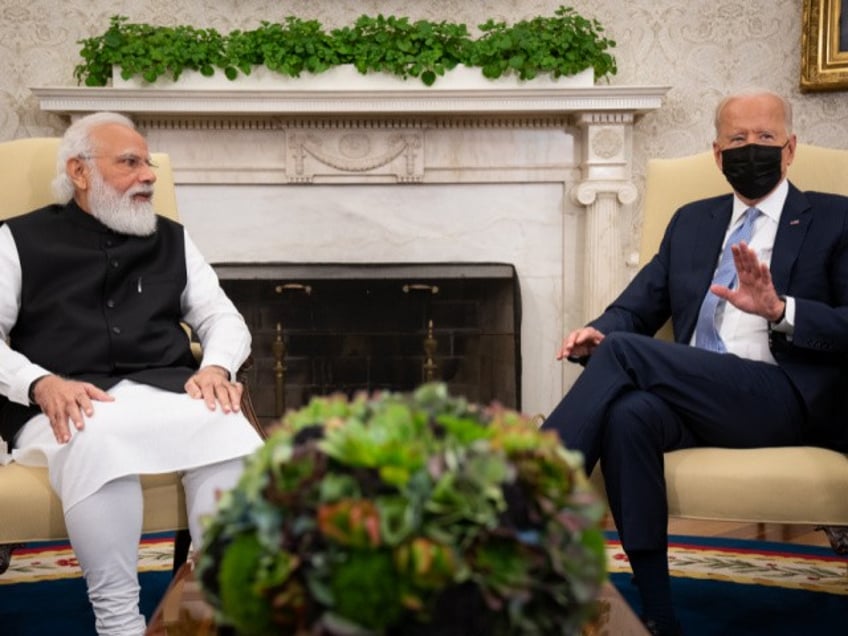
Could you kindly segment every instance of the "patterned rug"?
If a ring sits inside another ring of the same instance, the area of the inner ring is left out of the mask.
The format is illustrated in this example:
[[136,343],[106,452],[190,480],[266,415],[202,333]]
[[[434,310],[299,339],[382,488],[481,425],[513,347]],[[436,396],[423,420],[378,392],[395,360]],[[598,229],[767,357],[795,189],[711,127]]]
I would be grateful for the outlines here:
[[[0,636],[96,636],[93,613],[89,604],[78,563],[69,545],[57,543],[32,544],[14,552],[9,569],[0,576]],[[173,534],[145,536],[140,547],[140,557],[141,611],[149,619],[163,596],[171,579],[173,544]]]
[[[0,591],[4,585],[10,585],[64,579],[81,578],[81,572],[73,552],[67,543],[36,543],[14,551],[8,571],[0,576]],[[172,568],[173,552],[173,535],[169,533],[144,537],[139,550],[139,571],[143,573],[157,571],[170,572]]]
[[[745,636],[768,636],[845,633],[845,622],[848,618],[848,559],[835,555],[830,549],[777,543],[675,536],[670,539],[670,558],[675,604],[688,636],[736,635]],[[77,562],[67,544],[34,544],[15,552],[9,570],[0,577],[0,634],[8,636],[94,635],[93,622]],[[145,536],[141,546],[139,567],[142,585],[142,610],[148,617],[158,603],[170,579],[173,544],[172,535]],[[607,549],[610,578],[625,598],[638,612],[638,594],[631,581],[629,564],[614,533],[607,533]]]
[[[801,546],[781,543],[679,536],[670,538],[669,564],[672,575],[672,591],[676,612],[687,636],[805,636],[813,634],[848,634],[845,623],[848,618],[848,558],[838,556],[828,548]],[[614,533],[607,533],[608,566],[612,582],[638,614],[640,604],[638,591],[633,582],[628,561]]]
[[[827,548],[800,546],[779,543],[677,536],[670,540],[669,566],[672,576],[680,578],[721,581],[742,585],[755,585],[778,588],[802,590],[845,596],[848,604],[848,558],[839,556]],[[615,534],[610,534],[607,540],[608,568],[610,573],[631,573],[628,561]]]

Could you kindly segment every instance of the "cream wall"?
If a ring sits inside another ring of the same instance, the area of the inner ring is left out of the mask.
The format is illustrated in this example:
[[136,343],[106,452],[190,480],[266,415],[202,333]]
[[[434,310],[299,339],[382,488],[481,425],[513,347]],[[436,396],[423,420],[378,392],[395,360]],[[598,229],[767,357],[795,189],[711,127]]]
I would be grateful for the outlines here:
[[[845,93],[801,94],[798,89],[802,0],[525,0],[378,0],[356,1],[326,0],[123,0],[0,0],[0,140],[60,133],[64,125],[58,117],[40,112],[29,87],[74,85],[72,70],[78,61],[79,39],[103,31],[112,14],[124,14],[134,21],[216,27],[220,30],[255,27],[262,20],[278,20],[287,15],[318,18],[329,27],[352,23],[363,12],[458,20],[473,26],[493,16],[511,20],[554,11],[561,3],[573,6],[585,16],[598,18],[617,43],[618,75],[611,80],[614,84],[670,85],[664,107],[641,120],[636,127],[635,179],[640,187],[646,157],[669,157],[689,154],[707,149],[712,138],[712,109],[720,94],[755,84],[785,93],[796,105],[796,131],[802,141],[834,147],[848,147],[848,100]],[[629,222],[635,236],[640,216],[637,205]]]

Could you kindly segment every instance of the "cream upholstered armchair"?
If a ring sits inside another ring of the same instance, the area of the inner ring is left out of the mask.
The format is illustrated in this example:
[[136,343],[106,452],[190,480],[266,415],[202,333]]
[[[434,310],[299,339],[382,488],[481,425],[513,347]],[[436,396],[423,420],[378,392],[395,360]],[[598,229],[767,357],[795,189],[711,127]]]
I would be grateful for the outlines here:
[[[664,455],[669,515],[689,518],[825,526],[835,549],[840,550],[838,542],[841,532],[829,527],[848,526],[848,456],[840,452],[812,446],[799,447],[749,449],[697,448],[674,451]],[[716,165],[711,151],[693,156],[676,159],[651,160],[648,165],[640,255],[642,264],[647,262],[657,250],[667,223],[676,209],[689,201],[730,192],[730,188]],[[829,149],[799,144],[794,162],[789,171],[789,179],[800,189],[848,194],[848,151]],[[848,430],[848,410],[844,425]]]
[[[8,564],[9,547],[31,541],[64,540],[67,536],[60,501],[50,487],[46,469],[26,467],[13,462],[0,468],[0,562],[0,574]],[[8,218],[53,203],[51,183],[56,170],[56,155],[60,140],[56,138],[30,138],[0,143],[0,219]],[[142,476],[144,508],[143,529],[144,533],[179,530],[175,562],[183,561],[188,547],[184,495],[178,474]],[[177,210],[174,182],[169,156],[161,153],[153,153],[152,158],[157,176],[153,204],[158,213],[176,220]],[[248,392],[244,391],[242,409],[261,434]]]

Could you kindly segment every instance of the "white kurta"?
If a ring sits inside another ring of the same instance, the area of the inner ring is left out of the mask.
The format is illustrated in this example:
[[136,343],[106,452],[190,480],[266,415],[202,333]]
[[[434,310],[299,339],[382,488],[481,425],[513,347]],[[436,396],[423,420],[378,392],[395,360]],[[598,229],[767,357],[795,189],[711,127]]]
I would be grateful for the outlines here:
[[[261,445],[261,439],[243,415],[210,411],[202,400],[129,381],[123,381],[109,390],[115,402],[94,402],[94,414],[87,419],[83,432],[71,426],[72,438],[68,444],[58,444],[46,416],[40,414],[29,420],[18,435],[12,458],[22,464],[48,466],[52,486],[60,496],[65,510],[113,479],[131,474],[152,474],[183,470],[248,455]],[[216,275],[186,234],[185,239],[187,283],[181,297],[184,321],[192,327],[203,347],[202,366],[217,365],[228,369],[233,376],[250,352],[250,335],[242,317],[221,289]],[[15,244],[7,225],[0,228],[0,392],[16,403],[28,404],[28,389],[31,381],[51,371],[34,364],[5,344],[20,307],[21,269]]]
[[125,380],[109,390],[115,402],[94,402],[94,416],[87,418],[82,432],[71,426],[72,440],[63,446],[56,442],[47,417],[42,414],[30,419],[18,436],[18,446],[11,454],[21,464],[48,466],[51,484],[60,497],[65,510],[96,491],[106,482],[125,475],[166,473],[206,465],[249,454],[261,445],[261,439],[242,414],[224,414],[222,410],[210,411],[202,400]]

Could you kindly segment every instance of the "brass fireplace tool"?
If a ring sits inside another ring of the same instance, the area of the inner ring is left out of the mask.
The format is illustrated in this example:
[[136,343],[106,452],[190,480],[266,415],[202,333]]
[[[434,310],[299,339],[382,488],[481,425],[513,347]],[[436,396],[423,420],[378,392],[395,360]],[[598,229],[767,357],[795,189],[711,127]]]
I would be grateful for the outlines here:
[[[281,322],[276,322],[276,336],[272,346],[272,351],[274,359],[275,417],[280,418],[286,411],[285,378],[287,368],[285,364],[285,359],[286,349],[283,337],[283,328]],[[312,290],[311,286],[297,283],[288,283],[275,286],[275,293],[282,294],[287,291],[300,291],[310,296]]]
[[423,341],[423,346],[425,354],[425,359],[423,365],[423,376],[425,382],[431,382],[435,380],[437,375],[438,367],[433,357],[436,351],[438,343],[433,334],[433,322],[431,318],[428,322],[427,334]]
[[[438,366],[434,358],[438,343],[434,336],[433,329],[433,320],[428,318],[427,325],[427,332],[423,342],[423,349],[425,354],[425,358],[422,367],[423,382],[433,382],[437,377]],[[403,285],[402,289],[404,293],[417,292],[428,292],[432,295],[439,294],[439,287],[436,285],[410,283]],[[429,301],[426,301],[425,315],[429,313]]]
[[275,417],[280,418],[285,411],[286,404],[285,395],[285,375],[286,371],[285,360],[285,344],[282,335],[282,326],[281,322],[276,322],[276,336],[272,346],[272,350],[274,358],[275,396]]

